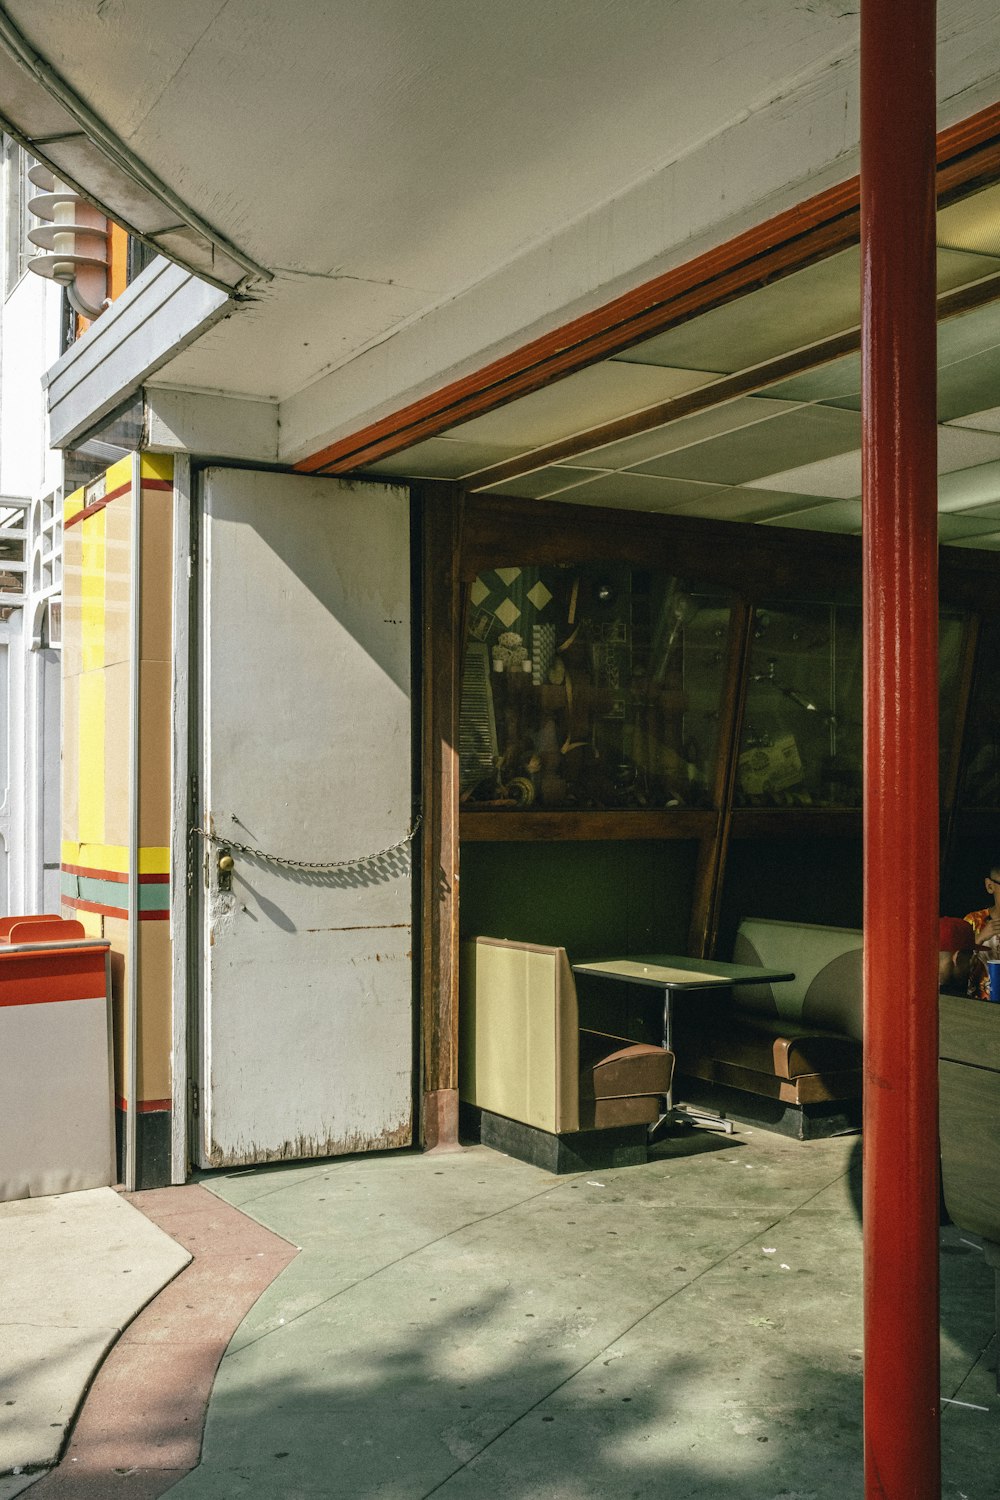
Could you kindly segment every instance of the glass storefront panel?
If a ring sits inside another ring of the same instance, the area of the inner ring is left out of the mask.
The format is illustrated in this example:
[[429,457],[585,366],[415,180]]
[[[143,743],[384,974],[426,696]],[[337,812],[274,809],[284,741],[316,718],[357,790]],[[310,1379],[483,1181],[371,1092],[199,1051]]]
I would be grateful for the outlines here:
[[463,805],[471,809],[605,810],[711,806],[730,617],[729,601],[662,572],[609,564],[501,568],[481,574],[469,589],[460,722],[460,774]]
[[984,624],[978,643],[976,676],[966,724],[964,752],[964,769],[959,804],[966,809],[990,809],[1000,807],[1000,698],[997,694],[996,670],[992,664],[1000,660],[1000,624]]
[[[860,807],[862,775],[862,623],[860,606],[813,603],[765,605],[755,610],[735,796],[737,806],[791,806]],[[939,633],[940,681],[939,751],[945,756],[953,736],[959,666],[964,626],[961,614],[943,613]]]

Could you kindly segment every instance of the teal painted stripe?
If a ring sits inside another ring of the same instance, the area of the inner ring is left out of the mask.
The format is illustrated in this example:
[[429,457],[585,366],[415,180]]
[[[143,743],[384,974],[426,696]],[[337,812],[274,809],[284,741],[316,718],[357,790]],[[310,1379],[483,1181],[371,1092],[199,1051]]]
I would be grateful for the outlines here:
[[[122,909],[127,906],[127,884],[76,875],[63,871],[61,875],[61,891],[64,896],[74,897],[101,905]],[[170,888],[167,882],[139,883],[139,911],[167,911],[170,905]]]
[[140,911],[168,911],[170,907],[170,887],[167,882],[157,883],[139,884],[139,903]]

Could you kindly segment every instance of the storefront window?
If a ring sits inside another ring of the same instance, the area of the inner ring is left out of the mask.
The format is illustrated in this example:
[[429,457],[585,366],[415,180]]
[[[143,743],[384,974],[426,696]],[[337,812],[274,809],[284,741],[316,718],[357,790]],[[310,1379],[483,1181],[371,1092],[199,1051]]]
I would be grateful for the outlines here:
[[[736,785],[736,804],[742,806],[860,807],[862,779],[862,619],[858,606],[807,603],[756,608]],[[940,623],[940,749],[943,754],[953,734],[957,677],[963,630],[962,616],[944,613]]]
[[967,809],[991,809],[1000,807],[1000,699],[997,692],[997,674],[995,664],[1000,658],[1000,625],[992,623],[984,626],[978,643],[976,679],[966,723],[964,766],[960,804]]
[[469,590],[460,728],[460,773],[463,804],[477,809],[652,809],[711,806],[730,613],[728,602],[667,574],[617,565],[566,566],[504,568],[480,574]]

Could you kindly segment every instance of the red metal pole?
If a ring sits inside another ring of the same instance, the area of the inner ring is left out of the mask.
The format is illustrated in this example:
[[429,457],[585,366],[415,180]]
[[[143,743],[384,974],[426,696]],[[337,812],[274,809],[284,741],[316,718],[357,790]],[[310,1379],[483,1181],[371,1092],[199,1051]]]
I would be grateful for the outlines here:
[[937,927],[939,895],[935,230],[935,6],[932,0],[861,0],[861,219],[863,351],[863,545],[865,636],[864,778],[865,1076],[864,1132],[865,1496],[902,1500],[936,1500],[940,1495],[940,1400],[938,1306]]

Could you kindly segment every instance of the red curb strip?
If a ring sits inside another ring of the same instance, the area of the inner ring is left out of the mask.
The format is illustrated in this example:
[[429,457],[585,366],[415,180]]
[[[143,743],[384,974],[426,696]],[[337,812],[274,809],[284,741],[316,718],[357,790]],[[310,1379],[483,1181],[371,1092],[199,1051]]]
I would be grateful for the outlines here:
[[77,1417],[71,1439],[59,1465],[31,1487],[31,1500],[118,1500],[156,1500],[199,1464],[207,1408],[217,1368],[236,1328],[264,1290],[297,1254],[297,1249],[197,1184],[123,1195],[149,1219],[192,1253],[193,1261],[146,1306],[122,1334],[99,1369]]

